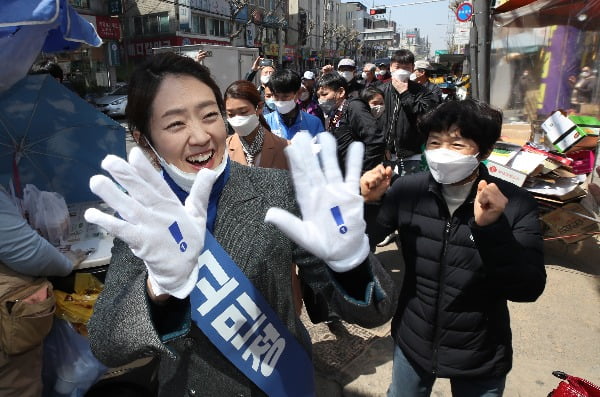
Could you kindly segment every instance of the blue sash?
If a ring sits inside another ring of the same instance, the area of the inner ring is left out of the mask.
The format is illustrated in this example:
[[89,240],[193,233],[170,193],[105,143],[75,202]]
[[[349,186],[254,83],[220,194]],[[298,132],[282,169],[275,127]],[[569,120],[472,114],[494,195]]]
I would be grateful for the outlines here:
[[264,298],[207,229],[204,247],[198,261],[200,267],[197,284],[190,296],[192,319],[213,344],[245,375],[269,396],[315,396],[313,367],[312,362],[307,352],[290,332]]

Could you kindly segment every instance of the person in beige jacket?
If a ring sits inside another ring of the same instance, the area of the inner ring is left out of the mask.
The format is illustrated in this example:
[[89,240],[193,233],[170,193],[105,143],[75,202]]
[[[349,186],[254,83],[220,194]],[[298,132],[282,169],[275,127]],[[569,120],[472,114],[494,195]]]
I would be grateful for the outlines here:
[[226,90],[224,96],[228,122],[235,132],[227,138],[227,144],[229,156],[232,160],[244,165],[255,166],[266,168],[289,169],[283,149],[288,145],[288,141],[273,134],[262,114],[264,103],[254,84],[245,80],[239,80],[231,84]]

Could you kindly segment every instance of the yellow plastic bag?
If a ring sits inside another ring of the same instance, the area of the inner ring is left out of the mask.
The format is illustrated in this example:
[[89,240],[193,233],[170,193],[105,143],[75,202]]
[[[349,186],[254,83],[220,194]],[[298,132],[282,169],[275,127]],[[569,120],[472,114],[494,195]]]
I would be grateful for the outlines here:
[[93,312],[93,307],[98,297],[104,286],[96,277],[89,273],[76,273],[75,278],[74,293],[68,293],[58,290],[54,291],[57,305],[56,316],[72,323],[81,324],[87,324]]

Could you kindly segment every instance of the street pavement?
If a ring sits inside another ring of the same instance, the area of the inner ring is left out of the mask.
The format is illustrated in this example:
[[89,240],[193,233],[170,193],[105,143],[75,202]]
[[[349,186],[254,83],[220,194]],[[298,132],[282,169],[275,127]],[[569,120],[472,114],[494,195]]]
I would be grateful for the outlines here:
[[[514,359],[512,371],[508,375],[504,397],[544,397],[558,385],[559,380],[552,375],[552,371],[560,370],[576,376],[585,378],[596,384],[600,384],[600,264],[598,260],[599,241],[592,237],[579,243],[567,245],[559,241],[545,243],[547,281],[546,290],[535,303],[509,303],[513,336]],[[327,357],[314,357],[317,364],[317,397],[351,397],[384,396],[391,381],[393,341],[389,335],[389,323],[386,337],[375,337],[359,355],[339,368],[320,370],[318,362],[327,361]],[[376,252],[393,277],[400,282],[402,270],[402,261],[394,244],[390,244]],[[441,379],[435,383],[432,397],[451,397],[449,380]]]

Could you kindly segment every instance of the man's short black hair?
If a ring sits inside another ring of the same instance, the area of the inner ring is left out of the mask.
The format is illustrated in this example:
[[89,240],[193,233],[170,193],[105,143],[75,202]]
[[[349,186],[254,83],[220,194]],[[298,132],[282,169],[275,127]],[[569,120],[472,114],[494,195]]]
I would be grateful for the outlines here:
[[45,60],[33,65],[30,71],[30,74],[49,74],[55,78],[62,82],[64,77],[64,73],[61,67],[57,63],[47,60]]
[[495,143],[500,137],[502,125],[502,112],[483,102],[473,99],[466,99],[459,101],[456,100],[445,102],[435,108],[424,115],[418,123],[418,128],[420,132],[425,138],[432,132],[446,132],[455,130],[459,130],[461,136],[472,140],[478,145],[480,155],[487,155],[492,149]]
[[396,51],[395,51],[391,59],[390,63],[410,64],[414,64],[415,60],[415,56],[414,55],[410,50],[405,49],[401,49]]
[[300,75],[296,72],[290,69],[283,69],[279,70],[276,70],[271,76],[266,86],[274,93],[280,94],[295,93],[299,90],[302,82]]
[[348,93],[348,84],[346,80],[336,72],[329,72],[331,73],[326,73],[322,75],[318,81],[318,87],[326,87],[331,89],[337,92],[340,88],[344,88],[345,92]]

